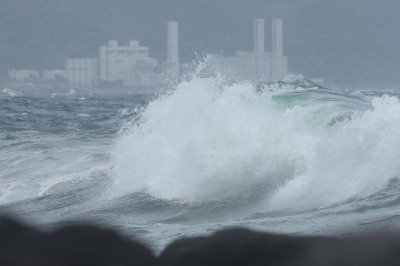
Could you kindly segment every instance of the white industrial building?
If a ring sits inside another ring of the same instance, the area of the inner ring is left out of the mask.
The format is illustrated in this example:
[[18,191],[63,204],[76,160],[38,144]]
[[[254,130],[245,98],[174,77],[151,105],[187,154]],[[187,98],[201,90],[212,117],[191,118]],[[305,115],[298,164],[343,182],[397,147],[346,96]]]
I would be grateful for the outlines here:
[[79,59],[66,59],[66,77],[70,84],[81,85],[93,85],[98,84],[98,58],[83,58]]
[[67,75],[65,70],[52,70],[48,71],[43,71],[43,75],[42,79],[46,81],[54,80],[58,77],[67,78]]
[[155,73],[155,68],[159,65],[156,59],[149,57],[149,51],[148,47],[140,47],[138,41],[129,41],[128,46],[119,46],[117,40],[109,40],[107,44],[99,48],[99,59],[66,59],[66,76],[70,84],[85,85],[94,85],[103,82],[115,82],[122,81],[123,86],[139,86],[141,87],[159,85],[162,78],[179,78],[179,51],[178,28],[178,23],[171,20],[168,24],[168,61],[162,64],[164,75]]
[[265,52],[264,23],[264,19],[256,19],[253,26],[254,32],[254,48],[253,52],[248,52],[238,51],[235,56],[226,57],[221,53],[215,57],[219,67],[227,73],[231,78],[248,79],[282,80],[287,74],[287,57],[283,55],[283,24],[282,19],[272,19],[272,52]]
[[129,46],[118,46],[118,42],[114,40],[109,41],[107,46],[100,47],[99,52],[99,74],[100,81],[117,81],[122,80],[124,86],[149,86],[154,84],[158,77],[154,72],[154,70],[157,66],[157,60],[153,58],[149,57],[148,47],[140,47],[138,41],[129,41]]
[[25,70],[11,70],[13,71],[8,71],[8,73],[10,80],[15,81],[28,81],[36,79],[38,80],[39,78],[39,71]]
[[99,59],[95,58],[81,59],[66,59],[66,76],[70,84],[85,85],[94,85],[103,82],[112,82],[121,81],[124,86],[150,86],[159,83],[159,75],[155,74],[154,70],[157,66],[157,60],[148,56],[148,47],[140,47],[138,41],[129,41],[129,46],[118,46],[118,41],[114,40],[109,40],[108,44],[99,48]]

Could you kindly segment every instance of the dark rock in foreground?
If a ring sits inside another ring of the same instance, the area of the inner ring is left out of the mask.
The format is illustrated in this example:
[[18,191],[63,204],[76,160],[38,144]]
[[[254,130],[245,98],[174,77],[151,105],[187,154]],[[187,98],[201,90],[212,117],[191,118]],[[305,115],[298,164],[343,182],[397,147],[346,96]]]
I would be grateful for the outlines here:
[[5,266],[92,266],[117,266],[140,265],[147,266],[156,265],[156,259],[150,251],[142,245],[125,239],[121,236],[113,231],[86,225],[74,225],[65,227],[57,230],[51,233],[45,233],[29,227],[20,224],[7,218],[0,218],[0,265]]
[[224,265],[237,266],[254,265],[315,266],[357,266],[400,265],[400,235],[379,234],[373,235],[352,237],[343,239],[323,237],[310,237],[288,236],[265,233],[260,233],[244,229],[232,229],[218,232],[210,237],[201,237],[178,240],[168,246],[158,259],[166,266],[190,266],[205,265],[209,266]]
[[168,246],[160,256],[160,260],[164,262],[164,265],[209,265],[207,266],[219,265],[310,265],[311,261],[317,263],[311,265],[318,265],[329,252],[337,246],[340,246],[342,241],[334,238],[310,237],[294,237],[270,234],[266,233],[259,233],[244,229],[231,229],[229,230],[221,231],[209,237],[201,237],[179,240]]
[[335,265],[352,266],[384,266],[400,265],[400,234],[379,234],[341,238],[288,236],[265,233],[260,233],[244,229],[231,229],[218,232],[208,237],[200,237],[177,240],[168,246],[157,259],[149,249],[138,243],[128,240],[111,230],[87,225],[76,225],[64,227],[52,232],[43,232],[33,228],[25,226],[7,218],[0,218],[0,265],[11,265],[15,266],[36,265],[41,266],[54,265],[72,266],[107,265],[113,266],[136,265],[194,266],[201,265],[207,266],[222,265],[237,266],[241,265],[258,266],[278,265],[287,266],[305,265],[312,266],[316,265],[327,266]]

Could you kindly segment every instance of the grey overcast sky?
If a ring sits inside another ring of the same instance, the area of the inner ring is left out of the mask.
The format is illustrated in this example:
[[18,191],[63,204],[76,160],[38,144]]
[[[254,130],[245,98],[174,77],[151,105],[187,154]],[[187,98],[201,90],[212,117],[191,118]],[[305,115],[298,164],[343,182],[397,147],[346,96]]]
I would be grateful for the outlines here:
[[252,50],[252,20],[256,18],[265,18],[266,50],[270,49],[271,18],[284,18],[284,52],[288,57],[289,72],[303,74],[308,78],[324,78],[327,83],[337,87],[360,88],[400,87],[400,1],[396,0],[192,0],[32,0],[0,0],[0,77],[4,80],[8,69],[48,69],[63,68],[67,57],[97,57],[98,48],[109,39],[118,39],[122,44],[131,39],[139,40],[141,44],[149,47],[151,56],[161,61],[166,60],[166,23],[170,20],[178,20],[180,29],[180,53],[182,62],[188,62],[194,59],[194,53],[224,50],[226,54],[233,54],[238,50]]

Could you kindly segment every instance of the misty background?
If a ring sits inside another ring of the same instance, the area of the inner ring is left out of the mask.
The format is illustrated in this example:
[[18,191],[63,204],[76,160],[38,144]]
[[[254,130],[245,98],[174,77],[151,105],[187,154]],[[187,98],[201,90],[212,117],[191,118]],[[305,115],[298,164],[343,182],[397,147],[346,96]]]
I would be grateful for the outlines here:
[[271,18],[282,18],[284,25],[284,55],[288,56],[288,72],[293,73],[301,73],[307,78],[323,78],[328,86],[344,88],[398,88],[400,83],[400,1],[393,0],[221,0],[36,0],[0,0],[0,79],[3,83],[7,81],[7,71],[14,69],[44,70],[65,69],[65,58],[98,57],[98,48],[109,40],[118,40],[121,45],[125,44],[130,40],[138,40],[141,46],[149,46],[149,56],[157,59],[161,62],[167,59],[167,21],[172,20],[179,21],[180,57],[181,63],[186,63],[196,59],[195,53],[213,53],[223,49],[226,55],[233,55],[237,50],[253,51],[253,19],[260,18],[265,20],[266,51],[271,51]]

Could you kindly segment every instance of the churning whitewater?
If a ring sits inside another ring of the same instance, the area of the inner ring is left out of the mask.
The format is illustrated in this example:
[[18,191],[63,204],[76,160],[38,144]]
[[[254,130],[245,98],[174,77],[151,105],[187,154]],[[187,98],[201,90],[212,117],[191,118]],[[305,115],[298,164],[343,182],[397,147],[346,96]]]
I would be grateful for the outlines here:
[[180,200],[185,202],[219,200],[238,195],[252,192],[252,188],[263,189],[259,199],[260,211],[289,209],[302,210],[325,207],[372,195],[386,188],[390,182],[400,176],[400,124],[400,105],[397,98],[388,96],[367,98],[357,95],[344,95],[317,87],[301,88],[288,83],[278,88],[277,84],[265,84],[263,88],[257,90],[251,82],[223,85],[213,78],[199,79],[181,83],[173,94],[161,97],[150,103],[119,138],[112,152],[113,174],[115,178],[111,194],[117,196],[142,191],[156,198],[167,200]]
[[339,92],[320,87],[303,78],[291,76],[281,82],[269,83],[260,81],[226,82],[218,75],[202,76],[194,75],[169,92],[158,95],[77,95],[73,93],[39,98],[9,95],[0,97],[0,156],[0,210],[50,227],[66,220],[89,220],[116,226],[127,233],[141,237],[158,250],[177,237],[188,235],[205,234],[224,227],[243,226],[265,231],[275,231],[300,234],[339,234],[352,230],[388,227],[396,228],[400,210],[400,149],[400,103],[395,92]]

